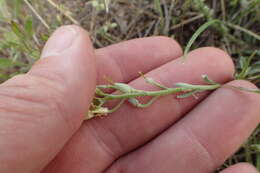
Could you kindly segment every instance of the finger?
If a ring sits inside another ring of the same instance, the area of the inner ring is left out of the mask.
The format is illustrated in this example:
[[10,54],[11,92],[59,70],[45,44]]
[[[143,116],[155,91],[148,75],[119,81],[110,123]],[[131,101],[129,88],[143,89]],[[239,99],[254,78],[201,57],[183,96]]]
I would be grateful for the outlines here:
[[97,80],[98,84],[108,83],[104,80],[104,76],[106,76],[117,82],[128,82],[134,79],[139,76],[138,72],[143,72],[145,73],[166,63],[173,59],[179,58],[182,54],[182,50],[180,46],[177,42],[170,38],[158,36],[159,37],[153,37],[138,39],[127,41],[110,46],[96,50],[95,53],[97,57],[97,62],[98,78]]
[[[259,111],[258,109],[260,105],[260,95],[228,88],[221,88],[216,91],[193,110],[174,126],[173,126],[153,141],[136,152],[118,161],[116,165],[111,168],[112,172],[135,172],[138,170],[142,170],[142,172],[170,172],[172,171],[186,173],[186,172],[203,173],[213,172],[217,168],[233,153],[238,149],[240,145],[244,142],[260,121]],[[249,88],[253,88],[252,84],[244,81],[233,81],[227,85],[239,86]],[[127,164],[131,162],[131,166]],[[190,162],[190,166],[186,165]]]
[[26,173],[30,172],[33,173],[40,172],[43,167],[58,153],[67,141],[79,127],[91,101],[95,86],[95,75],[96,75],[93,49],[87,33],[77,26],[63,26],[55,32],[47,43],[42,54],[42,59],[37,62],[28,74],[16,77],[8,81],[0,86],[0,144],[0,172],[9,173],[17,172]]
[[259,173],[253,166],[247,163],[239,163],[241,164],[237,164],[226,169],[225,170],[220,172],[221,173]]
[[[198,99],[190,98],[182,100],[176,100],[174,96],[169,96],[161,98],[150,107],[146,109],[139,109],[127,104],[123,105],[122,108],[107,118],[96,119],[86,122],[80,130],[78,134],[74,136],[70,142],[56,160],[49,168],[53,172],[57,171],[58,168],[64,171],[77,172],[82,165],[72,161],[75,160],[80,160],[85,163],[92,163],[84,165],[85,169],[82,169],[83,172],[93,172],[94,169],[98,172],[102,172],[104,168],[113,162],[117,158],[123,154],[128,152],[145,143],[149,140],[157,135],[168,127],[181,117],[181,115],[189,110],[202,99],[206,95],[198,95]],[[201,83],[201,75],[206,73],[216,81],[223,82],[230,80],[234,71],[232,62],[229,56],[224,52],[214,48],[203,48],[190,53],[187,60],[184,64],[181,59],[175,60],[155,70],[147,75],[167,86],[173,87],[174,83],[179,82]],[[140,78],[132,82],[131,85],[137,88],[148,90],[158,89],[145,83],[143,79]],[[73,166],[65,166],[72,162],[73,162]],[[93,162],[98,159],[101,162]]]

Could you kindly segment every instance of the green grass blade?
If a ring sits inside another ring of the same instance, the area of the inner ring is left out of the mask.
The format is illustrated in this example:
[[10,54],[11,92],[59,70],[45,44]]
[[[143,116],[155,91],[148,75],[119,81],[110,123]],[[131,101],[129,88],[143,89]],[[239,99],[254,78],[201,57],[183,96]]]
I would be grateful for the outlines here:
[[252,149],[258,152],[260,152],[260,144],[255,144],[251,146]]
[[28,17],[25,22],[25,31],[28,39],[31,39],[34,33],[33,32],[33,25],[32,18],[30,17]]
[[26,65],[21,62],[18,62],[11,59],[5,58],[0,57],[0,69],[3,69],[1,70],[5,69],[15,66],[24,66]]
[[242,70],[236,77],[236,79],[240,80],[242,79],[246,79],[247,76],[250,71],[250,67],[251,69],[250,65],[253,59],[257,53],[257,51],[254,51],[249,58],[241,57],[240,61],[240,65]]
[[24,36],[23,32],[18,23],[17,23],[13,21],[11,21],[11,26],[12,30],[16,35],[18,38],[23,39],[24,37]]
[[203,32],[210,26],[218,22],[221,22],[218,20],[212,20],[202,25],[193,35],[187,45],[184,51],[184,57],[183,55],[184,60],[186,59],[187,55],[191,48],[193,44],[200,35]]
[[160,0],[154,0],[155,8],[157,10],[160,15],[160,17],[163,17],[163,11],[161,7],[161,3]]

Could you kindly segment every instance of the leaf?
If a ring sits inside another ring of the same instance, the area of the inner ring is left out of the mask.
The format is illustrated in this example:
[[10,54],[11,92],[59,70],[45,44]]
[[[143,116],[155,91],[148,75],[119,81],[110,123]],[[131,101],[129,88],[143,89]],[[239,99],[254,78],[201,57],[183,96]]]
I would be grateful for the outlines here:
[[253,144],[255,145],[251,145],[251,149],[256,150],[254,151],[260,152],[260,144]]
[[256,75],[254,76],[250,76],[248,79],[252,81],[255,81],[260,80],[260,75]]
[[248,73],[250,69],[250,63],[249,58],[243,57],[243,56],[239,58],[239,65],[241,69],[241,72],[236,75],[236,79],[245,79],[248,74]]
[[246,65],[246,58],[243,56],[242,55],[239,59],[239,65],[241,69],[244,69]]
[[5,69],[13,66],[14,64],[14,62],[10,59],[4,58],[0,58],[0,67],[1,69]]
[[3,38],[4,42],[14,42],[18,43],[19,42],[19,38],[17,38],[16,34],[12,31],[7,31],[3,33],[2,34],[4,38],[4,40]]
[[33,25],[32,18],[30,17],[28,17],[25,22],[25,31],[28,39],[30,39],[33,35]]
[[0,69],[5,69],[15,66],[25,66],[25,64],[17,61],[13,61],[12,59],[6,58],[0,58]]
[[160,15],[160,17],[163,17],[163,11],[161,7],[161,3],[160,0],[154,0],[155,8]]
[[49,39],[50,36],[46,34],[41,34],[40,37],[41,40],[45,42]]
[[21,28],[20,29],[19,24],[14,21],[11,21],[11,27],[13,32],[15,33],[17,37],[23,39],[24,35]]
[[218,20],[212,20],[202,25],[193,35],[187,45],[185,49],[183,59],[185,60],[187,56],[187,55],[191,48],[193,44],[202,32],[204,32],[208,27],[212,25],[221,22]]
[[254,58],[257,53],[257,51],[254,51],[251,55],[250,57],[240,57],[239,62],[240,66],[242,70],[240,73],[236,75],[236,79],[246,79],[246,77],[247,77],[249,73],[252,68],[253,67],[250,67],[251,62],[253,58]]
[[255,75],[259,73],[260,73],[260,61],[255,63],[251,66],[249,73],[248,71],[249,76]]
[[12,13],[13,11],[14,18],[19,18],[19,17],[22,13],[22,7],[23,1],[21,0],[13,0],[15,1],[11,4],[13,4],[13,8]]

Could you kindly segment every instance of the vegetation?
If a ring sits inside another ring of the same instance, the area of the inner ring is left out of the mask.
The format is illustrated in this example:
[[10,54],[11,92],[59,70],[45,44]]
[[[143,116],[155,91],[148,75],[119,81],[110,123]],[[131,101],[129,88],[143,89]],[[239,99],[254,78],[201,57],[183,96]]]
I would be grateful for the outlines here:
[[[185,53],[192,49],[204,46],[213,46],[222,48],[230,54],[236,64],[236,72],[235,77],[238,79],[246,79],[260,86],[260,9],[260,0],[168,0],[76,0],[72,1],[60,0],[47,0],[43,1],[31,0],[0,0],[0,79],[2,82],[15,75],[21,73],[25,73],[38,58],[41,50],[45,42],[53,31],[61,25],[74,23],[82,26],[90,32],[93,41],[96,48],[102,47],[128,39],[156,35],[165,35],[173,38],[179,41],[181,45],[187,45]],[[237,153],[230,158],[223,166],[223,168],[241,161],[249,162],[253,164],[260,170],[260,126]],[[185,88],[186,84],[181,84],[177,87]],[[214,82],[207,78],[208,82]],[[151,83],[156,85],[155,80]],[[213,86],[218,84],[211,83]]]

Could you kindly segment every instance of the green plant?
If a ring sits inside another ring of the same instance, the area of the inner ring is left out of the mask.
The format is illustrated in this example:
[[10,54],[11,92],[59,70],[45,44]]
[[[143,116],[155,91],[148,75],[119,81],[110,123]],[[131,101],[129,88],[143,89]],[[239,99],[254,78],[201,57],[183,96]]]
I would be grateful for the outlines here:
[[[201,76],[208,85],[194,85],[183,83],[179,83],[175,84],[176,88],[170,88],[166,87],[155,81],[151,78],[146,77],[142,75],[145,81],[150,84],[161,89],[157,91],[149,91],[139,90],[132,87],[126,84],[122,83],[112,83],[112,81],[110,85],[98,85],[96,89],[96,95],[92,103],[91,108],[86,117],[86,119],[90,119],[94,117],[107,115],[107,114],[115,112],[125,101],[127,101],[136,107],[141,108],[145,108],[149,106],[160,97],[167,95],[174,94],[179,94],[176,98],[185,98],[191,96],[195,96],[195,94],[201,92],[209,90],[214,90],[222,86],[221,85],[209,79],[207,75]],[[108,102],[112,100],[121,100],[114,108],[110,109],[103,106]],[[139,102],[136,97],[149,96],[152,98],[148,102],[144,104]],[[110,94],[106,93],[101,89],[112,89],[119,92],[121,94]]]

